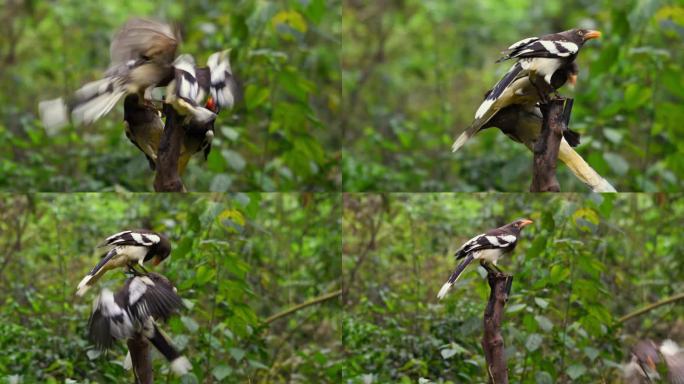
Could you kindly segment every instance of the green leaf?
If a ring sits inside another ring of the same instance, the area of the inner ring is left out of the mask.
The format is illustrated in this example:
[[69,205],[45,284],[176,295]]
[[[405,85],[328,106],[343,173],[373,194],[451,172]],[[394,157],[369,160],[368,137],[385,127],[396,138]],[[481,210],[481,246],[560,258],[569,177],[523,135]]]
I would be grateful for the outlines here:
[[225,192],[229,190],[232,184],[232,177],[227,174],[217,174],[213,179],[209,188],[211,192]]
[[191,318],[186,316],[181,316],[181,321],[188,330],[193,333],[197,331],[199,329],[199,325],[198,324],[195,320]]
[[544,371],[540,371],[535,374],[535,383],[538,384],[553,384],[553,379],[550,373]]
[[221,381],[233,372],[232,368],[226,365],[218,365],[212,370],[212,374],[217,380]]
[[546,317],[541,315],[538,315],[534,317],[541,329],[547,332],[551,331],[553,327],[553,323]]
[[229,351],[229,353],[233,358],[236,362],[240,362],[242,360],[246,353],[243,349],[237,348],[230,348]]
[[535,297],[534,300],[537,305],[543,309],[547,308],[548,304],[549,304],[547,300],[543,299],[544,298]]
[[526,304],[522,303],[518,304],[516,304],[506,307],[506,312],[509,313],[513,313],[518,312],[526,308],[527,306]]
[[615,153],[607,152],[603,154],[605,160],[616,173],[621,176],[625,175],[629,169],[629,165],[627,161],[621,156]]
[[258,107],[264,103],[269,99],[270,95],[270,89],[266,88],[258,88],[255,84],[251,84],[247,86],[244,98],[246,108],[251,111]]
[[585,347],[584,350],[585,355],[593,362],[598,356],[599,354],[599,350],[595,349],[597,348],[589,347]]
[[581,364],[576,364],[569,366],[566,371],[566,372],[571,379],[575,380],[584,374],[587,370],[585,366]]
[[229,149],[225,149],[221,151],[221,153],[227,162],[230,167],[237,171],[241,171],[245,168],[246,162],[243,158],[238,152]]
[[528,351],[533,352],[538,349],[541,345],[543,340],[542,336],[536,333],[534,333],[529,335],[526,341],[525,346]]

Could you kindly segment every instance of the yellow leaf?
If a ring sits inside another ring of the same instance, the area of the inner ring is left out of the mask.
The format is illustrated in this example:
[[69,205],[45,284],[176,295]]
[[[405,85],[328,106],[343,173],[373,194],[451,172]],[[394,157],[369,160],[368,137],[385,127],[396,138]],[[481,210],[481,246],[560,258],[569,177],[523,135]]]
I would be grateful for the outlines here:
[[218,216],[217,219],[222,225],[227,226],[225,222],[227,220],[229,220],[236,224],[241,225],[239,226],[244,226],[245,222],[244,216],[239,211],[232,209],[222,211]]
[[303,16],[299,13],[295,11],[281,11],[275,15],[272,19],[272,23],[275,29],[279,24],[285,24],[294,29],[302,33],[305,33],[307,29],[307,25],[306,21]]

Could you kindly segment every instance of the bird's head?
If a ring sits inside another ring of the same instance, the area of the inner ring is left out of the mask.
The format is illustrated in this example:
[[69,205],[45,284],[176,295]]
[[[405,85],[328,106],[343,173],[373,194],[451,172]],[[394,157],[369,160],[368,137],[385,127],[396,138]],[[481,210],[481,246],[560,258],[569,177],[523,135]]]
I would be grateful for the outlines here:
[[529,219],[519,219],[508,225],[510,225],[520,230],[524,227],[528,225],[533,223],[533,221]]
[[657,366],[660,362],[661,358],[658,349],[657,345],[651,340],[643,340],[638,343],[632,348],[632,356],[636,359],[640,366],[644,369],[648,368],[652,372],[646,372],[648,373],[657,372]]
[[573,29],[558,33],[569,41],[573,42],[581,46],[583,44],[588,40],[597,38],[601,37],[601,32],[596,30],[582,29]]
[[170,254],[171,250],[171,246],[169,241],[164,235],[160,235],[160,241],[155,255],[152,260],[153,265],[157,265],[167,258]]

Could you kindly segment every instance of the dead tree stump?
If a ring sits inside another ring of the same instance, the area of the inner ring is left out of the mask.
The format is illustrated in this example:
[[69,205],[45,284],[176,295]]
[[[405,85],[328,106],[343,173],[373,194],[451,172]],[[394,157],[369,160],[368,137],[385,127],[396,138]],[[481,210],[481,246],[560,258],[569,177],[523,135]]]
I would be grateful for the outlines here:
[[567,125],[572,104],[572,99],[564,99],[557,98],[539,106],[543,116],[541,132],[539,138],[536,142],[534,149],[533,172],[533,176],[530,188],[530,192],[560,192],[560,186],[556,176],[557,161],[560,144],[563,137],[563,132],[567,129]]
[[513,279],[513,276],[508,275],[489,269],[487,277],[489,285],[491,290],[487,306],[484,313],[484,331],[481,343],[482,344],[486,359],[489,382],[493,384],[508,384],[508,372],[505,355],[504,346],[504,341],[501,331],[501,325],[504,312],[504,308],[507,301]]

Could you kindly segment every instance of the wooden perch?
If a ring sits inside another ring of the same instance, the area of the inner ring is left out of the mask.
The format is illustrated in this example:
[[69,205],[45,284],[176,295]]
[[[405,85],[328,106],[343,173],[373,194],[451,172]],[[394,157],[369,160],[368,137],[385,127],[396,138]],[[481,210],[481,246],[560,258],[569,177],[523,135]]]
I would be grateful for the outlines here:
[[342,295],[342,290],[338,290],[333,292],[327,293],[302,303],[296,305],[283,311],[273,315],[264,320],[263,324],[269,324],[276,320],[287,316],[309,306],[324,302],[338,297]]
[[505,355],[504,346],[504,341],[501,331],[501,324],[505,306],[513,279],[513,277],[493,270],[488,270],[488,282],[491,290],[487,306],[484,313],[484,331],[481,343],[484,350],[488,373],[489,382],[495,384],[508,384],[508,372]]
[[183,192],[185,189],[180,178],[178,171],[178,165],[184,133],[184,130],[182,125],[183,117],[178,115],[176,111],[169,104],[164,104],[164,113],[166,117],[166,121],[163,135],[160,142],[157,159],[154,187],[156,192]]
[[563,137],[563,131],[567,129],[567,123],[570,111],[565,109],[567,100],[568,110],[572,106],[571,99],[553,99],[547,103],[541,104],[540,108],[543,117],[541,133],[534,147],[533,177],[530,189],[531,192],[560,192],[560,186],[556,176],[556,169],[560,144]]
[[654,303],[649,304],[618,319],[618,323],[623,323],[631,319],[639,316],[650,311],[659,307],[665,305],[684,299],[684,293],[680,293],[675,295],[674,295],[658,301]]
[[137,333],[133,338],[128,339],[127,343],[131,357],[132,365],[136,384],[153,384],[153,372],[148,340],[141,333]]

